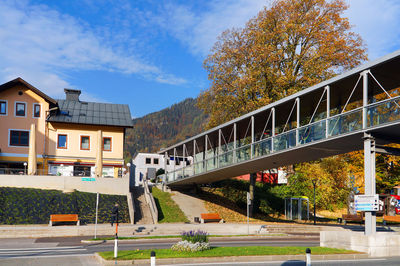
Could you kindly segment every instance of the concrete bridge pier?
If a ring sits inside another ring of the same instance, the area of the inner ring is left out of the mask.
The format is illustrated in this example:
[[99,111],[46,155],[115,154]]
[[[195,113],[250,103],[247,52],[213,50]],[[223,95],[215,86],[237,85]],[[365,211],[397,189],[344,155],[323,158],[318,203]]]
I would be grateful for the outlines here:
[[[364,133],[364,167],[365,189],[365,195],[369,195],[372,196],[376,194],[376,177],[375,179],[376,171],[376,167],[375,144],[375,140],[371,134]],[[376,233],[376,212],[366,211],[365,214],[365,235],[369,236]]]

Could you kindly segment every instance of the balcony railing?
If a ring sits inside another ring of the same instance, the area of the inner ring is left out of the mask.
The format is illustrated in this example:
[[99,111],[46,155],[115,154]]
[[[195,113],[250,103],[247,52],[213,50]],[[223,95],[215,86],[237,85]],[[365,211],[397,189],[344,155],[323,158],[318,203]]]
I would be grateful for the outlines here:
[[220,154],[201,161],[197,161],[193,164],[172,172],[167,173],[167,183],[224,167],[237,163],[244,162],[256,158],[297,147],[310,143],[362,130],[363,128],[363,113],[365,107],[367,116],[366,129],[400,120],[400,95],[394,98],[374,103],[362,107],[318,121],[256,142],[225,151]]

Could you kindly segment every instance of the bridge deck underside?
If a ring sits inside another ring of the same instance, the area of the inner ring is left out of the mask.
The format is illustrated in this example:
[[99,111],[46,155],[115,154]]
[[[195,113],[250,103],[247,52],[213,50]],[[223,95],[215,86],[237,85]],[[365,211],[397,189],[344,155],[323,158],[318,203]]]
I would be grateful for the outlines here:
[[170,186],[182,186],[194,184],[201,184],[210,183],[233,177],[264,170],[315,160],[326,157],[363,149],[363,140],[364,132],[369,133],[376,137],[377,144],[387,144],[393,142],[400,142],[400,123],[396,123],[375,128],[351,133],[346,135],[342,135],[317,142],[315,142],[271,154],[240,163],[238,163],[181,179],[176,180],[167,184]]

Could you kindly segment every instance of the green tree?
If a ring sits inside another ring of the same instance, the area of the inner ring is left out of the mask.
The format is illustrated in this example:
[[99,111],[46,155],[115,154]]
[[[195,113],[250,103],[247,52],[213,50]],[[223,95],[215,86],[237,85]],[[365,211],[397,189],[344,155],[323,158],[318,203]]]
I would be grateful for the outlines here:
[[270,8],[265,7],[257,16],[249,21],[243,29],[233,29],[223,32],[204,63],[211,85],[208,89],[202,92],[198,100],[198,105],[211,117],[208,126],[212,127],[261,107],[331,77],[345,69],[353,68],[362,61],[367,59],[365,48],[360,36],[351,31],[351,26],[343,14],[347,7],[343,0],[278,0],[273,2]]

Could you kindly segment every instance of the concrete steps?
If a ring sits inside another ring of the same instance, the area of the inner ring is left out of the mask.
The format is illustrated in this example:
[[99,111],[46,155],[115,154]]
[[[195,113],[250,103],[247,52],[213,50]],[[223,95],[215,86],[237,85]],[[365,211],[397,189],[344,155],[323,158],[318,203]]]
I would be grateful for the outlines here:
[[134,196],[135,210],[135,224],[153,224],[150,208],[145,200],[144,189],[143,187],[135,187],[133,192]]

